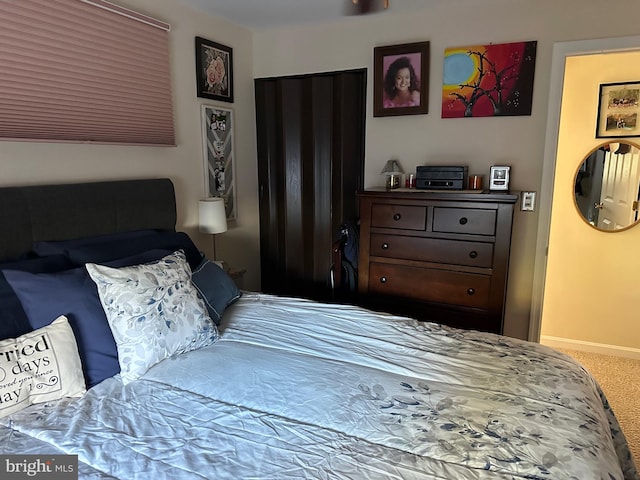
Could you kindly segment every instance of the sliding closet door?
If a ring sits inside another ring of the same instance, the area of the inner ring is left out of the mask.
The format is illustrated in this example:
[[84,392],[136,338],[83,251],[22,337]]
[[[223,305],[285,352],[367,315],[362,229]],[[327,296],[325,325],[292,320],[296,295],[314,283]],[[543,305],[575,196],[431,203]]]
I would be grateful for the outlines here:
[[366,71],[362,70],[287,77],[256,79],[255,86],[260,205],[261,259],[261,279],[263,292],[327,300],[331,298],[331,291],[328,285],[329,270],[332,262],[331,245],[339,236],[339,227],[344,222],[356,223],[358,215],[356,193],[363,181],[365,117]]

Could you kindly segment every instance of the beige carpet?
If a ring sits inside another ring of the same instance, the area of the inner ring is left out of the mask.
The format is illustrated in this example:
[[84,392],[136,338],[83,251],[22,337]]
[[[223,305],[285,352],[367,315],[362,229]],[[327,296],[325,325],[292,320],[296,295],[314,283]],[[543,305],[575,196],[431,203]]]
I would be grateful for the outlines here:
[[626,437],[635,460],[636,466],[640,467],[640,360],[605,355],[587,352],[558,349],[571,356],[578,361],[594,376],[604,392],[615,414]]

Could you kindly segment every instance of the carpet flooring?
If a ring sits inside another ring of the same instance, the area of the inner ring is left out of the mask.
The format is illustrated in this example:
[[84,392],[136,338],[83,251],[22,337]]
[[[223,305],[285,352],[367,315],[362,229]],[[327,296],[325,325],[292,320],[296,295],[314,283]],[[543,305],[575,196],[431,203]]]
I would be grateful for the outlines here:
[[583,365],[595,378],[604,392],[617,418],[630,446],[636,465],[640,468],[640,360],[628,358],[611,356],[581,351],[558,349],[572,357]]

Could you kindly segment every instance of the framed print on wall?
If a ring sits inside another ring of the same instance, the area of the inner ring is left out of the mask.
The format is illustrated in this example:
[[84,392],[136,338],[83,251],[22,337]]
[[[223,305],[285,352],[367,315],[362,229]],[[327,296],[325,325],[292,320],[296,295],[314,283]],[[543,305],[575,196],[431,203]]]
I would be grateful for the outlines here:
[[444,55],[441,118],[459,118],[531,115],[537,44],[536,40],[510,43],[478,45],[446,48]]
[[233,94],[233,63],[232,48],[210,41],[200,37],[195,37],[196,64],[197,96],[199,97],[233,103],[234,99]]
[[205,181],[205,192],[207,196],[224,198],[227,220],[236,220],[235,171],[233,113],[231,109],[208,105],[202,105],[202,128]]
[[601,84],[599,90],[599,99],[596,134],[596,138],[623,137],[640,137],[640,130],[638,127],[638,123],[640,88],[640,82],[623,82],[617,83]]
[[374,117],[422,114],[428,113],[429,57],[429,42],[417,42],[390,46],[374,47]]

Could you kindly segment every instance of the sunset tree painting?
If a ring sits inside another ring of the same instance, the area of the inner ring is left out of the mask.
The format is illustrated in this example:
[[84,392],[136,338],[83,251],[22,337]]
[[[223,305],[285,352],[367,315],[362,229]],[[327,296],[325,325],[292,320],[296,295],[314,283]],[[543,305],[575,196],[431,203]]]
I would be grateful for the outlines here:
[[531,115],[534,75],[537,41],[503,44],[495,44],[450,48],[445,49],[442,100],[442,118]]

